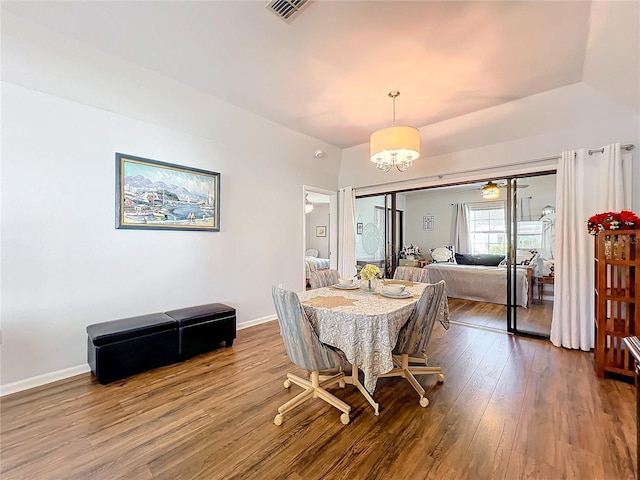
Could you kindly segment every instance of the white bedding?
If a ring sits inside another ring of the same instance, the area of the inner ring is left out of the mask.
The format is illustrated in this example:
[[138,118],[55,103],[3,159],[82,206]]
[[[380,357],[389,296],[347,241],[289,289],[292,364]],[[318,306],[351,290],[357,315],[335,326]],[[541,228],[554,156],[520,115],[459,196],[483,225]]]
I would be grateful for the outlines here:
[[311,256],[305,256],[306,278],[309,279],[310,277],[310,272],[313,271],[325,269],[329,269],[330,267],[329,259],[318,258]]
[[[424,266],[428,273],[428,283],[436,283],[441,280],[446,281],[446,292],[448,297],[459,298],[478,301],[502,304],[506,304],[507,290],[506,286],[507,276],[507,269],[503,267],[493,267],[469,265],[462,265],[451,263],[433,263]],[[526,267],[517,267],[517,295],[516,304],[526,308],[528,304],[530,286]]]

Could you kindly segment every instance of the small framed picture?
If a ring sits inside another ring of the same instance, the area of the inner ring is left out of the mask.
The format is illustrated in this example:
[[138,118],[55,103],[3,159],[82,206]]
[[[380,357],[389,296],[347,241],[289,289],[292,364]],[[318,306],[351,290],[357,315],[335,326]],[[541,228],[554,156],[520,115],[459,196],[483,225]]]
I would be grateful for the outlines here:
[[423,216],[423,231],[433,231],[434,229],[434,216],[430,214],[427,214]]
[[326,226],[316,226],[316,237],[326,237]]
[[363,223],[359,222],[357,224],[357,233],[358,235],[362,235],[363,233]]

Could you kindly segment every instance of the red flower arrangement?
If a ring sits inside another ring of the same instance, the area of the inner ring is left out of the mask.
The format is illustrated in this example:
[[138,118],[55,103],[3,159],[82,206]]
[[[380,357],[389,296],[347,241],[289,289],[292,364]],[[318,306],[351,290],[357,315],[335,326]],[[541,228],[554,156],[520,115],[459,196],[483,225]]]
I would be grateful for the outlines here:
[[625,230],[640,229],[640,219],[637,215],[630,211],[623,211],[619,212],[607,212],[591,216],[587,222],[587,226],[589,234],[594,235],[598,234],[601,230]]

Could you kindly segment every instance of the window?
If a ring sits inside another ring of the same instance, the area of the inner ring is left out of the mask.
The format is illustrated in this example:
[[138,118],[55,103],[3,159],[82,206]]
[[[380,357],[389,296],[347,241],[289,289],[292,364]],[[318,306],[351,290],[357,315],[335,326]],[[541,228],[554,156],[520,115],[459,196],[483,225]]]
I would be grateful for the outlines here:
[[519,221],[517,232],[518,237],[517,248],[520,249],[538,249],[542,247],[542,221]]
[[469,227],[473,254],[506,254],[506,235],[505,208],[503,200],[496,202],[488,202],[469,204]]

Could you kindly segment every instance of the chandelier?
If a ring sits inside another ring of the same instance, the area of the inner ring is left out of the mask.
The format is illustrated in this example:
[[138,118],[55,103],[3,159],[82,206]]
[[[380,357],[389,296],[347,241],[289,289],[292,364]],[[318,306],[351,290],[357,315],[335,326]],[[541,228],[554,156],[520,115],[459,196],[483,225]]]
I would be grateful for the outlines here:
[[305,214],[308,214],[312,212],[314,208],[314,206],[308,199],[308,195],[305,195]]
[[483,199],[497,199],[500,195],[500,187],[496,184],[490,181],[486,185],[482,187],[481,192]]
[[392,126],[375,132],[370,137],[370,160],[375,163],[377,168],[387,172],[394,166],[400,171],[406,171],[420,155],[420,133],[418,129],[410,126],[396,126],[396,110],[395,106],[396,98],[401,93],[394,90],[387,95],[393,99],[393,113]]

